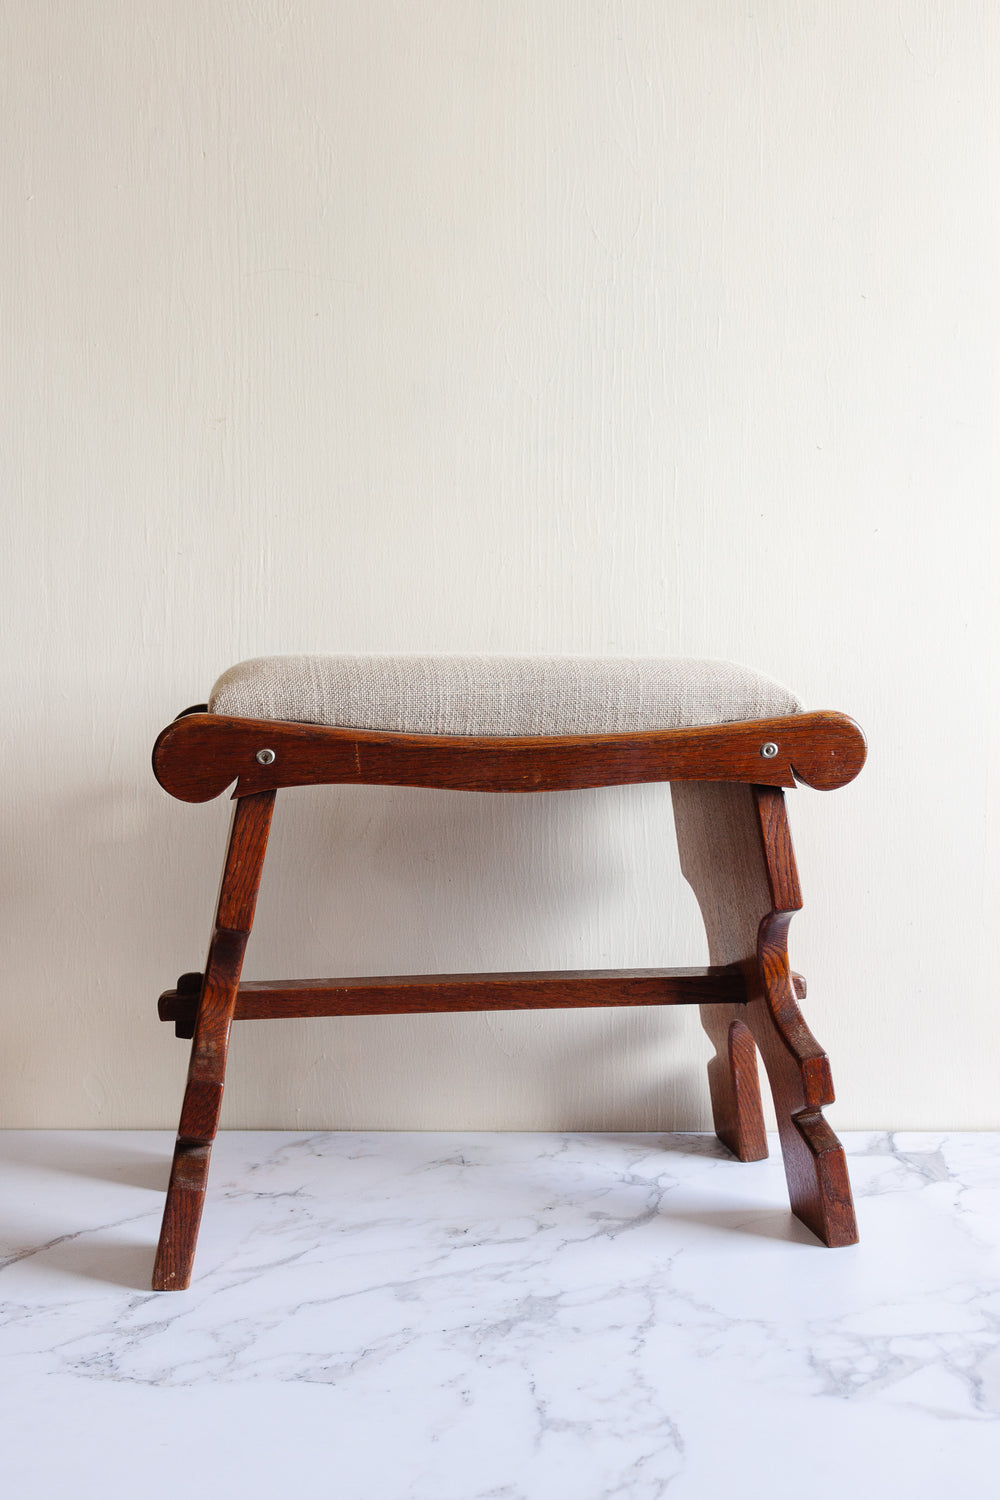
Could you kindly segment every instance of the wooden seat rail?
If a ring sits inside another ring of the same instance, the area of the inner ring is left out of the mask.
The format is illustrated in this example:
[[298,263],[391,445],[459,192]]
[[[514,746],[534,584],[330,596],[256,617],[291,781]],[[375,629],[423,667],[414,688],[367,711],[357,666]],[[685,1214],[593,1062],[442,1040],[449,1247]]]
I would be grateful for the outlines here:
[[840,787],[857,775],[866,757],[865,738],[856,723],[846,715],[825,711],[773,719],[631,733],[579,736],[490,738],[417,735],[211,715],[197,707],[182,714],[160,733],[153,750],[153,770],[163,789],[183,801],[202,802],[216,797],[235,782],[234,798],[286,787],[322,784],[397,785],[452,790],[525,793],[668,781],[722,781],[789,787],[799,781],[823,791]]

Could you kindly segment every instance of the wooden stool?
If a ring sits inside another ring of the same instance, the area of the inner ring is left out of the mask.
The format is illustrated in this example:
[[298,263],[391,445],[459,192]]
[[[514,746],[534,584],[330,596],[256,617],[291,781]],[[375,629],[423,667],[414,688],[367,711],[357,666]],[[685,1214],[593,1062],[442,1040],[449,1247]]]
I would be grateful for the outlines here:
[[[159,1014],[193,1045],[153,1279],[155,1290],[181,1289],[189,1284],[223,1090],[232,1020],[479,1010],[695,1004],[716,1051],[708,1069],[716,1133],[740,1161],[768,1155],[755,1058],[760,1049],[774,1099],[792,1210],[827,1246],[855,1243],[856,1223],[843,1148],[821,1113],[834,1099],[829,1062],[800,1015],[805,983],[788,969],[787,928],[802,903],[782,789],[800,781],[822,790],[843,786],[865,763],[865,739],[853,720],[833,712],[803,712],[795,697],[769,679],[727,663],[673,659],[340,656],[267,658],[233,667],[215,686],[209,704],[186,710],[159,735],[152,755],[156,778],[169,793],[190,803],[212,800],[235,781],[233,819],[205,972],[184,974],[159,1000]],[[698,900],[707,930],[710,964],[700,968],[398,976],[240,983],[241,966],[251,927],[277,788],[317,784],[362,784],[518,793],[670,781],[682,870]]]

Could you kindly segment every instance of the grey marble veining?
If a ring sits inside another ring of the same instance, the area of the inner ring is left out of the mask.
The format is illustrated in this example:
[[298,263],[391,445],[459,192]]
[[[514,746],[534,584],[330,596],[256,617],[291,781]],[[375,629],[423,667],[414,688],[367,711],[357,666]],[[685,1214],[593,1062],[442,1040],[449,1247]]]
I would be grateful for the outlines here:
[[171,1144],[165,1134],[17,1132],[0,1136],[0,1376],[6,1432],[0,1451],[2,1493],[19,1496],[277,1496],[288,1491],[358,1500],[698,1500],[725,1494],[918,1499],[987,1492],[1000,1459],[1000,1135],[848,1136],[862,1244],[827,1252],[789,1214],[779,1159],[739,1165],[711,1137],[232,1133],[219,1138],[193,1288],[181,1294],[147,1291]]

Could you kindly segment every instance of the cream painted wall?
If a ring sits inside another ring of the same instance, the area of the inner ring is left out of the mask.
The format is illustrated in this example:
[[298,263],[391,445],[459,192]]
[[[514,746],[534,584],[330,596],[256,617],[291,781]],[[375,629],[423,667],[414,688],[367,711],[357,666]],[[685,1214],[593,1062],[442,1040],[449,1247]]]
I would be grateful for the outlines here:
[[[996,591],[999,10],[990,4],[875,0],[624,0],[326,0],[110,4],[7,0],[2,28],[3,544],[2,1109],[7,1126],[172,1126],[187,1053],[155,1019],[155,995],[202,958],[229,807],[175,804],[153,784],[147,757],[157,730],[235,659],[274,651],[364,649],[680,653],[736,657],[790,682],[810,704],[852,711],[871,734],[870,768],[844,792],[790,794],[807,907],[791,928],[793,962],[811,977],[807,1017],[833,1057],[839,1127],[997,1127],[994,938],[997,920]],[[636,788],[520,800],[419,792],[299,791],[282,796],[247,975],[701,962],[694,903],[675,870],[667,789]],[[225,1123],[290,1127],[705,1128],[707,1047],[693,1014],[678,1012],[304,1022],[236,1031]]]

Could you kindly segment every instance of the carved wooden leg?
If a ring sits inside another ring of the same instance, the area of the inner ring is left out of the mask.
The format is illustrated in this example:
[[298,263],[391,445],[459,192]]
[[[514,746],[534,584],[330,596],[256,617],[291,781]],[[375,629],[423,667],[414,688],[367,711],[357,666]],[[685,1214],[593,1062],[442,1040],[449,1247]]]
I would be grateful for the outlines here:
[[808,1029],[799,1009],[787,954],[787,930],[792,916],[802,905],[782,790],[731,783],[678,782],[672,785],[676,828],[682,868],[698,899],[706,927],[712,964],[741,963],[747,978],[748,1000],[746,1007],[702,1007],[703,1022],[718,1051],[709,1068],[717,1134],[741,1159],[753,1159],[763,1131],[753,1074],[751,1038],[761,1052],[773,1094],[792,1210],[828,1246],[842,1246],[858,1240],[844,1150],[821,1112],[834,1098],[828,1059]]
[[205,1195],[212,1143],[217,1131],[223,1091],[228,1043],[243,959],[252,924],[275,796],[274,790],[241,797],[235,805],[214,926],[198,1008],[187,1081],[152,1282],[154,1290],[184,1289],[189,1285]]
[[709,1063],[708,1072],[714,1122],[718,1137],[739,1160],[746,1161],[761,1160],[769,1155],[759,1086],[756,1049],[753,1037],[745,1023],[743,1008],[705,1004],[699,1007],[703,1027],[716,1047],[716,1054]]

